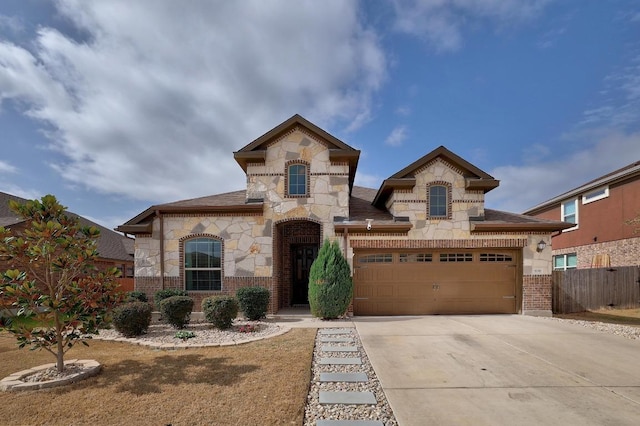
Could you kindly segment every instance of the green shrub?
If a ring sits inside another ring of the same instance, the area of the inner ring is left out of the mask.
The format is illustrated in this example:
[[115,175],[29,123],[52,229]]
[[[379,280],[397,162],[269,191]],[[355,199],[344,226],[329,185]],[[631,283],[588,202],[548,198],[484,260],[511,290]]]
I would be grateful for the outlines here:
[[146,293],[139,291],[130,291],[126,293],[126,301],[129,302],[133,301],[148,302],[148,299]]
[[149,303],[137,301],[125,303],[114,308],[112,312],[112,321],[116,330],[127,337],[134,337],[144,334],[147,330],[151,322],[152,314],[152,307]]
[[314,316],[326,319],[337,318],[345,314],[351,301],[353,293],[353,283],[350,274],[350,268],[347,261],[343,256],[337,241],[331,243],[326,239],[310,269],[308,296],[311,312]]
[[178,289],[163,289],[165,290],[160,290],[155,293],[153,297],[154,299],[154,304],[157,310],[159,309],[159,305],[161,301],[167,298],[174,296],[188,296],[187,291]]
[[208,322],[212,323],[216,327],[220,329],[227,329],[231,327],[233,321],[237,316],[239,308],[237,299],[231,296],[211,296],[202,300],[202,310]]
[[253,321],[258,320],[266,316],[269,302],[270,293],[268,289],[261,287],[244,287],[237,290],[236,296],[241,310],[246,318]]
[[159,310],[161,313],[162,320],[167,323],[178,329],[184,328],[190,322],[190,315],[193,309],[194,302],[193,299],[187,296],[171,296],[160,301],[159,306]]

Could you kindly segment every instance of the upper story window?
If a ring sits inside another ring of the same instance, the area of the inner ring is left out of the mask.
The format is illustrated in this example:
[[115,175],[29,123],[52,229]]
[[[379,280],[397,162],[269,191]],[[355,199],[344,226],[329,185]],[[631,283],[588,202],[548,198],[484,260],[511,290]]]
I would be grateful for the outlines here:
[[561,206],[561,219],[562,221],[575,224],[575,226],[567,229],[564,231],[576,229],[578,226],[578,202],[577,198],[572,200],[563,202]]
[[582,196],[582,204],[586,204],[606,198],[609,196],[609,187],[604,187],[592,191],[587,193]]
[[428,209],[429,217],[434,218],[449,218],[450,214],[449,204],[450,200],[450,188],[448,185],[438,184],[433,184],[428,187]]
[[211,238],[193,238],[184,242],[184,278],[186,291],[201,290],[212,291],[221,290],[222,264],[222,241]]
[[297,162],[288,165],[286,173],[286,184],[287,196],[294,197],[301,197],[308,196],[309,180],[309,165],[305,163]]

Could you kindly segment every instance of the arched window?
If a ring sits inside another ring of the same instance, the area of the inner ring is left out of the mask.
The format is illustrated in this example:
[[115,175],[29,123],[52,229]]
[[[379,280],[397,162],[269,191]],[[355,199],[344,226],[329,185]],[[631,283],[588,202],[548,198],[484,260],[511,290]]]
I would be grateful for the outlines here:
[[209,291],[221,290],[222,285],[222,241],[211,238],[193,238],[184,242],[184,273],[185,289],[189,291],[195,291],[202,290]]
[[301,163],[294,163],[287,166],[287,195],[294,197],[308,196],[308,165]]
[[443,185],[433,185],[429,187],[429,216],[436,218],[448,217],[448,187]]

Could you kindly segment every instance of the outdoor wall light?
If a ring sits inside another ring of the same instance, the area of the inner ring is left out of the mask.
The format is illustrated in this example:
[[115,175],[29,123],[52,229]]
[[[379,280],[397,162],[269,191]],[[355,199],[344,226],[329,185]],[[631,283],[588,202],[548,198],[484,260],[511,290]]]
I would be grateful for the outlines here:
[[538,252],[542,252],[545,249],[546,245],[547,245],[545,241],[541,240],[537,245],[537,250]]
[[367,224],[366,228],[368,232],[369,231],[372,229],[372,225],[373,219],[366,219]]

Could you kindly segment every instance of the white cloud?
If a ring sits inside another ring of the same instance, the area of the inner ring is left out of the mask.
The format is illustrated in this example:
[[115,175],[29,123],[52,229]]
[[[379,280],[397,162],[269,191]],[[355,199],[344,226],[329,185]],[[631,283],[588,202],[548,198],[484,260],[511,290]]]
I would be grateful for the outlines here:
[[6,162],[2,160],[0,160],[0,173],[15,173],[17,172],[17,168]]
[[640,159],[640,132],[627,133],[611,130],[605,133],[601,130],[583,134],[585,141],[583,148],[566,157],[556,157],[551,160],[532,162],[522,166],[504,166],[495,168],[489,173],[501,181],[498,188],[487,194],[487,207],[519,213],[545,201]]
[[393,0],[396,17],[395,30],[423,38],[433,48],[438,51],[453,51],[459,49],[463,43],[465,29],[476,25],[480,22],[486,21],[498,28],[511,26],[527,20],[537,16],[550,0]]
[[387,138],[385,140],[385,144],[395,147],[402,145],[403,141],[408,137],[408,133],[406,127],[401,125],[394,128]]
[[359,171],[358,172],[355,177],[355,185],[370,188],[378,189],[385,178],[375,175],[369,174]]
[[635,125],[640,121],[640,54],[636,52],[636,56],[630,59],[627,63],[607,76],[604,81],[605,88],[602,92],[603,98],[598,100],[599,104],[589,109],[584,111],[581,126],[608,126],[623,127]]
[[4,42],[0,43],[0,100],[13,99],[26,106],[26,113],[51,128],[51,148],[63,154],[67,161],[50,164],[70,182],[104,193],[119,193],[141,200],[166,201],[238,189],[244,183],[244,173],[234,161],[231,153],[297,112],[320,125],[354,130],[370,119],[372,98],[386,78],[387,62],[375,33],[361,23],[355,2],[329,2],[318,8],[315,1],[296,2],[294,8],[289,1],[264,1],[224,2],[125,1],[93,2],[64,0],[59,3],[60,14],[72,21],[87,38],[79,42],[52,28],[40,28],[37,39],[26,48]]

